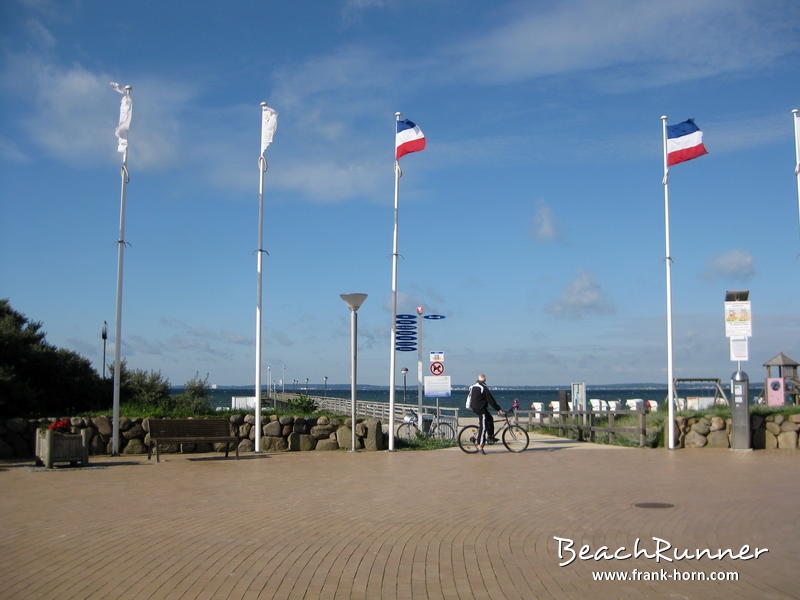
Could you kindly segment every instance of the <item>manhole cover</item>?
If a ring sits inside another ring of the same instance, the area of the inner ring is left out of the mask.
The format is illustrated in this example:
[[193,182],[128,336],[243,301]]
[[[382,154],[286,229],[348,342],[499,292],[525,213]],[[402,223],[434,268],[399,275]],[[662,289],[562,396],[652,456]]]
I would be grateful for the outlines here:
[[676,505],[670,503],[656,502],[641,502],[633,504],[633,506],[638,508],[653,509],[661,509],[672,508]]

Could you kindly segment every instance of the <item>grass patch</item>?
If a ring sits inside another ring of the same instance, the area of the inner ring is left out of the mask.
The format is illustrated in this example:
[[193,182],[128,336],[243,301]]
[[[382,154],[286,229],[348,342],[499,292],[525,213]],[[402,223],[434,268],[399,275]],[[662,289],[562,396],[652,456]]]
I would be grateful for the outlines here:
[[454,440],[419,436],[410,440],[395,438],[395,450],[437,450],[457,446],[457,442]]

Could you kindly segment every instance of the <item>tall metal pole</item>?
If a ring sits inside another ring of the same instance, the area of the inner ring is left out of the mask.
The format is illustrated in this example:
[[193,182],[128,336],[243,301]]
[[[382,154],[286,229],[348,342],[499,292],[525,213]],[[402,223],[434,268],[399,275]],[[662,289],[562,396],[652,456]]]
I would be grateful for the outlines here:
[[356,313],[367,297],[367,294],[355,293],[351,294],[340,294],[341,298],[345,301],[352,313],[351,318],[351,452],[356,452],[356,435],[355,437],[356,419],[357,387],[357,319]]
[[418,410],[418,424],[420,432],[424,432],[423,427],[423,394],[424,390],[423,385],[423,364],[424,342],[423,331],[424,317],[424,307],[419,306],[415,309],[418,315],[418,341],[417,382]]
[[[258,227],[257,268],[257,296],[256,319],[256,351],[255,384],[255,452],[261,452],[261,363],[262,341],[262,285],[263,275],[262,271],[264,250],[263,245],[263,216],[264,194],[264,181],[267,168],[263,148],[259,158],[259,194]],[[262,112],[262,131],[264,126],[263,114],[267,107],[267,103],[263,101],[260,105]]]
[[357,310],[351,310],[351,452],[357,451],[355,446],[356,440],[355,431],[356,425],[356,413],[357,391],[356,379],[357,375]]
[[666,293],[667,317],[667,367],[668,389],[668,449],[675,449],[674,430],[674,405],[675,399],[673,369],[673,341],[672,308],[671,271],[670,234],[669,199],[668,180],[667,135],[666,130],[668,116],[661,116],[662,124],[663,154],[664,177],[662,181],[664,188],[665,234]]
[[[394,218],[392,264],[392,306],[390,340],[390,362],[389,385],[389,432],[388,448],[390,452],[395,450],[394,438],[395,434],[394,428],[395,398],[396,354],[396,325],[397,303],[397,280],[398,244],[399,196],[399,181],[402,174],[398,159],[394,161]],[[400,119],[401,113],[395,112],[396,121],[393,142],[396,143],[397,123]]]
[[283,376],[281,381],[282,387],[282,394],[285,394],[286,371],[286,366],[284,362],[283,365]]
[[[127,160],[128,152],[126,148],[123,154],[121,170],[121,193],[118,243],[118,265],[116,299],[115,348],[112,423],[112,456],[119,456],[120,412],[120,397],[121,375],[122,368],[121,361],[123,272],[125,241],[125,224],[126,186],[129,180],[129,176],[127,168]],[[125,89],[129,90],[130,86]]]
[[798,109],[792,109],[793,116],[795,140],[796,161],[795,172],[797,182],[798,200],[798,218],[800,221],[800,117]]

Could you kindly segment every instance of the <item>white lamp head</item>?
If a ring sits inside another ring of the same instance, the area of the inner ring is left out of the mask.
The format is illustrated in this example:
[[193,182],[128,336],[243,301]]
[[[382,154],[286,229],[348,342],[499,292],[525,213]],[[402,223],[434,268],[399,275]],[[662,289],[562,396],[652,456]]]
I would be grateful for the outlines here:
[[349,294],[341,294],[340,296],[349,307],[354,312],[358,310],[363,303],[367,297],[367,294],[359,293],[353,293]]

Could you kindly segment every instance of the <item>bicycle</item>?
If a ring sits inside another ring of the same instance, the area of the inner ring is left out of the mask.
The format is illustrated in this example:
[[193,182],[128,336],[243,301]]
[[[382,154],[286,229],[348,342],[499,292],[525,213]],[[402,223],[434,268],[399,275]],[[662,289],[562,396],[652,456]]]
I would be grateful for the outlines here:
[[[418,424],[419,422],[417,413],[412,409],[411,414],[404,416],[404,421],[397,429],[396,437],[405,440],[410,440],[422,435],[426,435],[421,432]],[[456,436],[455,429],[448,423],[442,422],[437,419],[431,423],[429,431],[427,435],[434,438],[439,439],[454,440]]]
[[[508,451],[517,453],[522,452],[528,448],[529,442],[529,436],[526,430],[510,421],[507,412],[502,415],[504,417],[505,423],[497,434],[502,440],[502,442]],[[460,429],[458,436],[458,442],[460,449],[466,453],[477,453],[478,449],[477,445],[478,425],[468,425]],[[498,441],[496,436],[495,441],[487,440],[487,444],[494,444]]]

